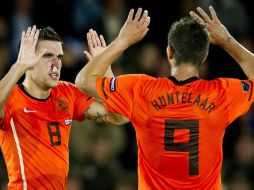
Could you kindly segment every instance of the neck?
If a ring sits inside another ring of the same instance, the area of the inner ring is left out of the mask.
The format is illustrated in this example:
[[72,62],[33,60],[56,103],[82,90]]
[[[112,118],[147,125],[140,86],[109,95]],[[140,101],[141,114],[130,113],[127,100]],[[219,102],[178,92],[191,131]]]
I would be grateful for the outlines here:
[[23,83],[25,90],[32,96],[38,99],[45,99],[49,97],[50,96],[51,88],[45,88],[44,86],[44,88],[38,84],[34,83],[31,81],[25,80]]
[[195,76],[198,77],[199,77],[199,72],[198,68],[190,64],[183,64],[176,66],[172,66],[171,71],[171,76],[174,76],[178,81],[182,81]]

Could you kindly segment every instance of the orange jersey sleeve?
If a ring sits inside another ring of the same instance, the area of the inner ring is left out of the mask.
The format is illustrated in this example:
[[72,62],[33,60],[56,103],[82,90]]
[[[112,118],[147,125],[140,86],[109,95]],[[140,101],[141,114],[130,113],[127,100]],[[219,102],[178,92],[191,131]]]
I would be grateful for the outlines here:
[[221,78],[223,79],[217,79],[220,80],[225,89],[225,93],[227,94],[226,102],[227,100],[228,107],[227,109],[230,114],[229,115],[229,120],[232,121],[241,115],[247,112],[252,104],[254,99],[253,92],[253,80],[247,80],[229,79],[225,79]]
[[96,87],[99,95],[104,101],[105,99],[104,103],[108,109],[109,111],[118,113],[128,118],[130,118],[135,100],[138,96],[140,84],[140,79],[142,80],[143,77],[149,77],[145,75],[135,75],[129,74],[131,75],[126,75],[117,77],[109,78],[102,78],[97,79]]
[[84,117],[84,113],[87,107],[95,100],[80,92],[73,84],[65,82],[60,82],[56,88],[52,88],[50,96],[46,99],[37,99],[31,96],[20,86],[16,86],[13,90],[4,108],[5,114],[0,123],[0,144],[7,167],[9,180],[8,186],[8,190],[24,190],[33,189],[58,190],[67,188],[67,180],[69,165],[69,161],[68,144],[72,120],[80,120]]
[[193,77],[185,81],[177,81],[174,77],[164,78],[155,78],[145,75],[126,75],[113,78],[98,78],[96,82],[97,92],[107,108],[111,111],[125,116],[129,118],[135,128],[138,148],[138,172],[139,190],[172,190],[176,189],[183,190],[222,190],[221,183],[222,146],[225,129],[233,120],[246,112],[249,108],[253,101],[253,95],[252,84],[254,80],[249,80],[243,81],[236,79],[227,79],[223,78],[209,81],[203,80]]
[[76,120],[80,121],[84,119],[84,114],[88,107],[95,99],[89,96],[88,96],[79,90],[75,85],[71,83],[63,82],[65,85],[66,86],[64,90],[67,91],[69,99],[73,102],[74,109],[73,118],[75,120]]

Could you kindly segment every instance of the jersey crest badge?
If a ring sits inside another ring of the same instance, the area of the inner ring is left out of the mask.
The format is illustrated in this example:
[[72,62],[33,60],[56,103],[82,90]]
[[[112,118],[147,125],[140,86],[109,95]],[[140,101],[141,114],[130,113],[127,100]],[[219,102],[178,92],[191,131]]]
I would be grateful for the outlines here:
[[60,111],[67,112],[68,110],[68,104],[66,100],[62,98],[58,98],[57,100],[56,98],[56,106],[57,110],[62,110]]

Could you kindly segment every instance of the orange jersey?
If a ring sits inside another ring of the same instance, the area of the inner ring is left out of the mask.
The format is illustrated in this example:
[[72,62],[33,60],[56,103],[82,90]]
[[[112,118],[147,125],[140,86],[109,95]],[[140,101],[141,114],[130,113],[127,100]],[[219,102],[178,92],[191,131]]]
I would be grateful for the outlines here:
[[146,75],[124,75],[114,78],[98,78],[96,82],[97,91],[108,110],[122,115],[130,119],[135,128],[138,148],[138,174],[139,190],[218,190],[222,189],[221,184],[222,149],[223,137],[227,126],[235,119],[246,112],[249,108],[253,101],[253,84],[254,80],[247,80],[243,81],[236,79],[228,79],[224,78],[208,81],[199,79],[195,77],[179,82],[173,77],[157,79]]
[[65,190],[67,187],[67,179],[69,164],[68,144],[72,120],[83,120],[85,111],[94,100],[80,92],[73,84],[60,81],[57,87],[52,88],[49,98],[42,100],[31,97],[21,86],[16,85],[10,95],[4,108],[5,114],[0,123],[0,146],[2,150],[8,171],[9,180],[8,189],[11,190]]

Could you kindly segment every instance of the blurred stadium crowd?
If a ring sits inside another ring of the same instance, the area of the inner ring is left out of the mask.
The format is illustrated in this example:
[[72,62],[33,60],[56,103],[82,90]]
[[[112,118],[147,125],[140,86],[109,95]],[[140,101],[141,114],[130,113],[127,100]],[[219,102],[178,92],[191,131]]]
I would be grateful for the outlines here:
[[[139,0],[0,0],[0,78],[2,78],[17,58],[19,41],[22,30],[34,24],[40,27],[51,26],[64,38],[64,58],[61,79],[74,82],[77,73],[87,61],[82,51],[86,48],[86,34],[90,28],[95,29],[99,34],[103,34],[108,44],[115,38],[127,16],[129,9],[141,7],[148,10],[151,18],[150,30],[144,40],[127,50],[113,65],[113,71],[116,76],[127,73],[144,73],[159,77],[168,77],[170,72],[165,53],[167,44],[167,35],[170,25],[176,20],[183,16],[187,15],[190,10],[194,10],[198,5],[206,9],[209,5],[213,5],[220,19],[234,37],[254,53],[254,13],[250,0],[159,0],[155,1]],[[70,169],[68,181],[68,190],[137,190],[137,148],[135,140],[135,132],[131,124],[121,127],[100,125],[87,121],[73,123],[69,147],[70,147]],[[238,119],[228,127],[224,140],[224,158],[222,174],[222,178],[225,190],[254,190],[254,108],[245,115]],[[229,77],[247,79],[237,64],[232,58],[218,47],[211,46],[208,58],[202,69],[202,78],[211,79],[219,77]],[[0,190],[6,190],[7,175],[3,158],[0,153]]]

